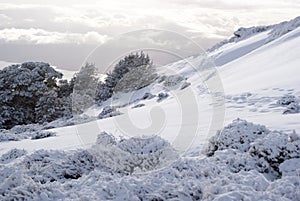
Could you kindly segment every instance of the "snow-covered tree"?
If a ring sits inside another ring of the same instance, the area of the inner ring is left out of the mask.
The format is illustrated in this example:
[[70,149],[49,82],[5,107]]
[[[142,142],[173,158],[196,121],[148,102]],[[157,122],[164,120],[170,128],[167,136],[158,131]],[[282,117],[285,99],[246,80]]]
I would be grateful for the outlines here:
[[36,122],[35,108],[37,103],[43,95],[49,91],[53,90],[57,90],[58,86],[57,83],[57,79],[61,79],[62,75],[61,73],[54,70],[49,64],[41,62],[27,62],[22,64],[14,65],[7,67],[0,71],[0,128],[9,128],[19,124],[26,124]]
[[[152,66],[152,62],[149,57],[142,52],[139,53],[131,54],[125,57],[118,62],[115,66],[112,72],[107,73],[107,76],[104,82],[99,85],[97,89],[96,96],[96,101],[101,103],[106,100],[112,96],[114,92],[126,89],[127,90],[133,90],[136,88],[141,88],[145,86],[151,82],[154,79]],[[130,84],[130,86],[126,86],[126,84]],[[141,77],[134,77],[139,76]]]
[[127,92],[137,90],[149,85],[150,84],[158,77],[156,76],[154,68],[150,65],[143,65],[132,69],[122,77],[122,78],[118,83],[116,86],[114,91],[117,92],[124,91],[122,92]]
[[14,65],[7,67],[0,71],[0,128],[10,128],[16,125],[48,122],[64,116],[71,117],[71,103],[70,94],[72,90],[72,83],[63,80],[58,83],[57,80],[62,78],[62,73],[58,72],[47,63],[39,62],[28,62],[20,64]]
[[72,106],[73,112],[77,113],[81,113],[86,109],[92,105],[94,104],[94,99],[98,83],[97,70],[94,64],[86,63],[81,69],[78,73],[76,73],[74,77],[71,81],[71,86],[73,81],[74,85],[72,97]]

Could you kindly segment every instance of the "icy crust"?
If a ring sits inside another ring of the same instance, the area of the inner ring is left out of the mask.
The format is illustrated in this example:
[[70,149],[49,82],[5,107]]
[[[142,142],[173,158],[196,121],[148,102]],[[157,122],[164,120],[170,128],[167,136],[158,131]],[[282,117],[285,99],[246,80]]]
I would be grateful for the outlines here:
[[280,37],[289,32],[294,30],[300,26],[300,17],[297,17],[297,18],[277,24],[273,25],[265,26],[259,26],[246,28],[242,27],[238,29],[238,30],[234,32],[234,36],[229,39],[222,41],[219,43],[213,46],[212,48],[208,49],[208,52],[212,52],[217,49],[229,43],[235,43],[244,40],[253,36],[259,33],[266,32],[264,31],[269,31],[268,36],[265,40],[265,44],[270,42]]
[[[169,143],[158,137],[142,138],[117,139],[111,135],[104,132],[99,135],[96,143],[91,150],[79,150],[71,152],[53,151],[38,151],[15,163],[0,164],[0,200],[137,200],[267,200],[296,200],[300,197],[299,158],[300,137],[297,133],[288,134],[269,130],[263,126],[254,124],[241,120],[237,120],[224,129],[227,133],[228,145],[237,141],[228,138],[243,138],[239,131],[244,133],[245,139],[250,139],[250,147],[240,146],[233,147],[227,146],[215,150],[212,156],[203,158],[181,158],[176,155]],[[141,159],[148,161],[141,164],[142,169],[134,168],[134,171],[126,169]],[[171,164],[165,165],[173,157],[177,157]],[[155,158],[159,163],[149,163]],[[145,167],[155,164],[149,170]],[[262,132],[259,136],[256,132]],[[223,139],[219,137],[215,140]]]

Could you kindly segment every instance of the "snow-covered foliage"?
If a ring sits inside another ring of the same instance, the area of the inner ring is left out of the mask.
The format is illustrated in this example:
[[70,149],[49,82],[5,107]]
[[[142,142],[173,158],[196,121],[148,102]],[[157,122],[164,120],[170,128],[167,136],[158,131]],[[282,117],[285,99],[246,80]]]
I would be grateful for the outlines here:
[[148,92],[147,92],[143,95],[142,100],[146,100],[151,99],[155,97],[156,96]]
[[54,136],[57,135],[53,132],[47,131],[36,131],[32,133],[32,135],[31,139],[33,140],[45,138]]
[[166,87],[173,87],[177,85],[185,79],[182,76],[178,75],[171,75],[169,76],[168,76],[164,79],[163,84]]
[[33,136],[34,133],[39,131],[41,130],[41,126],[36,124],[30,124],[26,125],[19,125],[15,126],[9,130],[1,129],[0,132],[0,142],[5,141],[16,141],[29,138]]
[[5,129],[0,130],[0,142],[7,141],[17,141],[30,138],[31,139],[33,140],[38,139],[54,136],[57,135],[53,132],[52,132],[45,130],[47,126],[45,126],[37,124],[30,124],[26,125],[18,125],[14,127],[9,130],[5,130]]
[[270,132],[265,126],[261,125],[256,125],[252,123],[245,121],[246,120],[237,119],[232,123],[227,126],[221,131],[217,132],[218,133],[209,140],[209,144],[207,152],[207,155],[213,155],[215,151],[220,150],[229,149],[227,148],[237,149],[243,152],[244,152],[248,151],[250,147],[250,143],[254,142],[257,138],[260,138],[265,136]]
[[27,151],[19,149],[13,148],[15,149],[12,149],[6,153],[1,156],[0,159],[0,163],[8,163],[14,160],[27,154]]
[[177,154],[170,145],[170,144],[161,138],[156,136],[148,138],[138,138],[122,139],[118,141],[111,135],[107,133],[103,132],[98,136],[97,143],[92,149],[92,151],[96,157],[99,162],[103,165],[117,172],[126,173],[126,174],[141,173],[147,171],[155,170],[164,167],[177,158]]
[[146,105],[142,103],[140,104],[138,104],[132,107],[133,108],[137,108],[144,107]]
[[169,95],[169,94],[165,92],[162,92],[158,94],[158,97],[157,102],[160,102],[170,96]]
[[234,150],[235,159],[230,162],[234,171],[249,170],[249,168],[253,168],[262,173],[268,174],[268,178],[276,178],[281,176],[281,173],[279,169],[280,164],[287,160],[294,158],[299,158],[300,154],[300,137],[297,133],[287,134],[282,132],[272,131],[268,130],[265,126],[253,124],[243,120],[238,119],[231,124],[225,127],[222,131],[217,133],[217,135],[211,138],[206,153],[209,157],[213,155],[219,150],[224,150],[233,149]]
[[91,116],[89,116],[85,114],[80,114],[82,115],[75,115],[71,118],[61,118],[54,121],[48,123],[44,123],[41,127],[43,128],[41,129],[49,129],[54,128],[65,127],[74,125],[81,124],[96,120],[98,118]]
[[300,17],[296,17],[296,18],[289,21],[282,22],[276,25],[274,25],[274,27],[271,31],[268,38],[266,39],[265,43],[267,43],[274,40],[287,33],[294,30],[299,27],[300,27]]
[[154,69],[151,65],[143,65],[130,69],[128,73],[124,74],[124,75],[121,80],[120,79],[114,90],[116,92],[127,92],[137,90],[147,86],[154,82],[157,77],[157,76]]
[[66,114],[70,115],[66,109],[65,105],[66,101],[61,99],[57,95],[59,90],[59,86],[56,80],[62,78],[62,74],[46,63],[40,62],[27,62],[20,64],[14,65],[7,67],[0,71],[0,128],[10,128],[16,125],[23,124],[27,124],[40,122],[51,121]]
[[231,38],[227,40],[222,41],[211,48],[207,51],[212,52],[226,44],[231,43],[235,43],[244,40],[253,36],[259,33],[267,31],[270,31],[267,38],[265,39],[264,44],[268,43],[280,37],[289,32],[294,30],[300,26],[300,17],[296,17],[296,18],[289,21],[283,22],[278,24],[266,26],[260,26],[245,28],[243,27],[234,32],[234,36]]
[[290,137],[290,134],[286,134],[281,132],[276,132],[274,131],[262,138],[257,140],[251,144],[249,151],[250,155],[259,158],[261,158],[268,162],[269,165],[276,171],[278,171],[279,165],[283,162],[289,159],[295,158],[299,158],[300,156],[300,135],[296,138]]
[[72,95],[72,109],[73,113],[79,114],[81,113],[86,109],[94,104],[95,94],[96,92],[96,88],[98,84],[97,70],[94,64],[92,64],[86,63],[80,70],[79,72],[75,74],[73,78],[74,86],[74,87]]
[[181,90],[186,88],[190,86],[191,84],[192,83],[186,81],[182,83],[180,88]]
[[283,96],[281,99],[280,98],[277,102],[278,105],[286,107],[284,111],[283,110],[283,114],[288,114],[299,113],[300,109],[300,106],[298,101],[295,96],[291,95],[285,95],[287,96]]
[[114,107],[110,106],[105,106],[102,110],[100,114],[98,115],[98,119],[102,119],[115,116],[122,114]]
[[[29,200],[121,200],[264,200],[296,200],[299,196],[299,147],[300,137],[297,133],[288,134],[269,131],[265,127],[240,120],[237,120],[224,129],[227,133],[232,132],[228,137],[241,136],[240,131],[249,134],[245,139],[251,139],[250,148],[247,152],[243,145],[239,146],[241,149],[228,146],[214,152],[213,156],[200,159],[180,157],[166,141],[159,137],[141,138],[117,139],[112,135],[105,132],[98,135],[96,144],[89,150],[79,150],[70,152],[41,150],[25,156],[23,150],[13,150],[0,157],[5,160],[0,167],[0,200],[22,199]],[[261,130],[266,133],[258,134]],[[291,153],[288,157],[287,153]]]
[[[152,68],[152,62],[148,56],[141,52],[142,53],[131,54],[125,57],[118,62],[114,67],[113,71],[107,74],[104,83],[100,83],[97,88],[96,95],[96,102],[100,103],[108,99],[112,96],[116,89],[114,88],[118,87],[117,91],[123,90],[127,89],[125,84],[130,84],[130,91],[136,88],[141,88],[150,84],[156,77],[154,72]],[[128,74],[131,70],[133,75]],[[137,71],[133,69],[138,68]],[[142,76],[140,77],[134,77],[136,76]],[[137,79],[140,78],[141,80]]]

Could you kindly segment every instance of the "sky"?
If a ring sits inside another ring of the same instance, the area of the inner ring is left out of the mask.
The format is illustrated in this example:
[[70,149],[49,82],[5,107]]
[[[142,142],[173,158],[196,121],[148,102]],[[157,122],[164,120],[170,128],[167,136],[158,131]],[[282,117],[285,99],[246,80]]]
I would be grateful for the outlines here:
[[151,49],[157,63],[162,65],[171,59],[164,55],[172,55],[174,60],[202,52],[216,43],[231,36],[234,31],[240,27],[244,27],[273,24],[293,19],[299,15],[300,7],[300,0],[218,0],[108,0],[42,0],[14,0],[6,1],[0,0],[0,61],[11,62],[38,61],[44,61],[63,69],[78,70],[86,61],[93,62],[103,69],[130,50]]

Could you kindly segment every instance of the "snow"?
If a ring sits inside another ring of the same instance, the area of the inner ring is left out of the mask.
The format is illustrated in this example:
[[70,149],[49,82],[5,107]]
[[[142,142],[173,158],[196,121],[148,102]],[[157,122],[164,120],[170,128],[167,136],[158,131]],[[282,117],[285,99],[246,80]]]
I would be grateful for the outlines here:
[[[82,115],[69,120],[62,119],[36,128],[35,125],[16,127],[9,131],[1,131],[1,138],[7,140],[0,143],[0,199],[58,200],[221,200],[297,200],[300,196],[299,186],[300,164],[299,160],[300,152],[300,113],[284,114],[288,106],[296,108],[300,95],[300,56],[300,38],[299,17],[292,21],[263,28],[242,29],[244,36],[237,40],[228,41],[216,47],[205,56],[201,55],[188,58],[163,67],[156,82],[142,89],[127,93],[119,93],[101,105],[92,107]],[[119,116],[109,115],[110,118],[96,119],[100,112],[116,107]],[[55,136],[32,140],[32,134],[49,127],[45,132],[55,133]],[[6,141],[10,139],[19,141]]]

